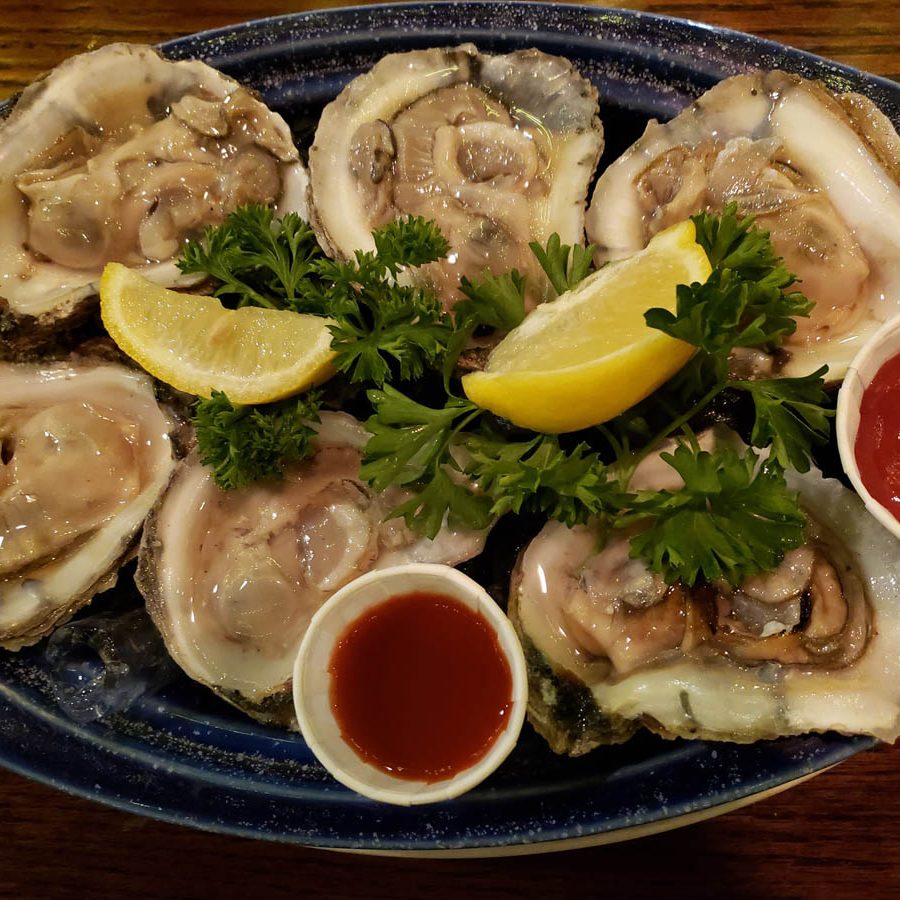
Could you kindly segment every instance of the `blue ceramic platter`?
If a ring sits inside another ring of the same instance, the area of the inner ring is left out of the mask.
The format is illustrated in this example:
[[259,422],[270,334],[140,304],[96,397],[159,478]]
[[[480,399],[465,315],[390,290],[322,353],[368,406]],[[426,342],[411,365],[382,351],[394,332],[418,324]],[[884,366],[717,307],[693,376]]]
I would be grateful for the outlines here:
[[[45,644],[16,654],[0,653],[0,762],[11,769],[59,788],[133,812],[207,829],[325,847],[387,852],[491,854],[534,851],[614,840],[710,814],[828,767],[872,745],[871,740],[830,735],[793,738],[744,746],[660,740],[648,735],[576,760],[555,757],[527,725],[516,751],[486,783],[462,798],[430,807],[403,809],[367,801],[334,782],[315,761],[300,737],[269,729],[248,720],[181,675],[163,689],[140,697],[126,712],[86,724],[77,723],[59,708]],[[173,57],[199,57],[255,88],[291,124],[301,150],[308,148],[320,109],[350,80],[386,53],[470,41],[493,53],[532,46],[570,58],[599,87],[607,145],[602,165],[615,158],[640,134],[648,117],[667,118],[721,78],[753,67],[782,68],[825,80],[832,88],[867,93],[896,123],[900,122],[900,86],[810,55],[741,34],[678,20],[618,10],[537,4],[451,3],[354,8],[270,19],[175,40],[162,48]],[[127,605],[128,586],[116,590]]]

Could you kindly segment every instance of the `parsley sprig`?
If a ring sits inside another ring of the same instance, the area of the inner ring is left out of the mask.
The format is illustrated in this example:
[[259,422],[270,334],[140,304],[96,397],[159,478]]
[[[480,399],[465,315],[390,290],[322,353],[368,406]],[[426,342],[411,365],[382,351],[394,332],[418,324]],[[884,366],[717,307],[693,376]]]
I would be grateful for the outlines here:
[[[796,328],[795,317],[809,314],[811,303],[791,287],[795,279],[775,255],[767,232],[755,229],[730,206],[720,218],[702,214],[694,218],[698,239],[710,258],[714,269],[707,282],[679,287],[675,314],[659,309],[646,313],[648,324],[698,347],[689,364],[642,407],[586,435],[586,440],[564,446],[558,436],[538,435],[522,440],[508,440],[481,409],[448,393],[443,408],[426,407],[392,388],[370,393],[374,413],[366,425],[372,433],[360,474],[377,489],[399,483],[417,493],[394,511],[412,527],[434,537],[445,517],[451,524],[482,528],[486,516],[528,512],[541,513],[571,525],[597,519],[604,528],[637,528],[631,550],[670,580],[739,580],[774,567],[786,551],[802,542],[805,518],[783,475],[787,467],[807,471],[814,447],[827,441],[830,414],[823,389],[824,368],[804,377],[751,381],[728,377],[728,356],[737,347],[775,348]],[[742,454],[730,447],[701,450],[688,425],[724,391],[743,392],[753,403],[755,418],[748,450]],[[680,491],[629,491],[627,485],[635,466],[669,437],[681,433],[683,442],[662,457],[685,481]],[[536,253],[556,290],[569,290],[590,273],[590,252],[562,246],[557,238]]]
[[402,272],[441,260],[450,246],[434,223],[413,215],[394,221],[373,232],[375,251],[357,251],[351,260],[332,260],[321,249],[310,226],[293,213],[276,220],[272,209],[259,205],[239,206],[220,226],[206,228],[202,238],[187,243],[178,267],[186,274],[207,274],[216,280],[215,295],[231,307],[251,305],[330,317],[335,366],[353,383],[382,385],[391,380],[410,381],[418,379],[429,369],[444,369],[448,378],[458,357],[475,330],[483,326],[508,331],[524,319],[524,278],[514,271],[497,277],[487,272],[479,282],[464,278],[460,287],[463,298],[450,315],[431,290],[403,283]]
[[542,513],[572,525],[616,508],[606,499],[616,494],[616,486],[609,481],[599,457],[585,442],[568,451],[562,448],[556,435],[538,435],[525,441],[509,442],[492,427],[486,412],[467,400],[449,396],[443,408],[430,408],[411,399],[389,385],[383,390],[368,393],[375,412],[365,425],[374,436],[368,441],[360,475],[378,491],[393,484],[413,487],[417,496],[393,510],[391,516],[403,516],[409,526],[433,539],[446,516],[451,525],[481,528],[506,513]]
[[713,267],[712,273],[705,283],[678,286],[676,313],[660,308],[648,310],[644,317],[649,326],[698,347],[711,357],[719,374],[727,370],[728,355],[736,347],[776,347],[796,329],[796,316],[808,316],[813,304],[800,292],[787,290],[796,278],[775,255],[767,231],[752,228],[752,218],[738,218],[735,204],[729,204],[720,217],[702,213],[693,217],[697,241],[705,250]]
[[670,581],[725,580],[735,584],[750,576],[775,567],[785,551],[802,544],[805,520],[796,496],[787,487],[781,464],[772,456],[765,460],[750,448],[743,455],[726,445],[707,452],[689,439],[661,457],[684,479],[683,489],[632,492],[624,488],[615,463],[606,463],[585,441],[565,449],[557,436],[539,435],[524,441],[508,441],[497,432],[486,413],[467,401],[451,397],[444,408],[429,408],[387,386],[385,391],[370,393],[375,413],[365,425],[374,433],[366,448],[360,476],[378,490],[400,484],[416,492],[389,514],[403,517],[409,527],[433,538],[446,520],[451,526],[481,528],[506,513],[538,513],[573,526],[594,519],[605,529],[639,527],[631,541],[632,551]]
[[[795,317],[809,314],[811,303],[793,288],[794,278],[774,252],[768,236],[729,206],[722,216],[696,215],[697,237],[714,267],[706,283],[679,286],[675,313],[656,308],[645,315],[648,324],[698,348],[689,363],[660,390],[621,418],[572,438],[526,433],[511,438],[492,415],[454,393],[453,374],[459,353],[480,329],[512,330],[525,316],[525,278],[517,272],[461,280],[461,299],[449,314],[428,290],[408,284],[404,271],[441,259],[448,245],[434,225],[411,216],[374,232],[375,249],[342,261],[326,257],[309,227],[294,215],[277,220],[264,207],[245,207],[185,249],[182,271],[207,273],[217,280],[216,294],[233,307],[252,304],[330,317],[337,367],[348,382],[366,385],[372,414],[365,424],[371,434],[359,474],[379,492],[394,486],[408,492],[392,512],[417,532],[434,537],[444,523],[478,529],[507,514],[540,514],[573,525],[591,520],[605,529],[632,528],[631,551],[670,580],[737,581],[770,568],[803,539],[804,516],[783,475],[787,467],[807,471],[815,447],[827,441],[830,415],[823,389],[824,368],[804,377],[745,380],[729,375],[729,355],[738,347],[774,349],[796,328]],[[223,487],[240,487],[260,478],[278,478],[284,466],[310,455],[321,396],[315,393],[258,407],[240,407],[218,393],[196,405],[195,419],[201,455]],[[694,438],[690,424],[725,391],[747,398],[754,411],[750,448],[742,453],[728,446],[703,451]],[[555,234],[545,247],[531,247],[557,294],[570,290],[592,272],[593,247],[566,247]],[[672,435],[680,438],[674,451],[661,456],[685,482],[680,491],[631,491],[627,484],[636,466]],[[443,374],[444,398],[432,407],[409,395],[430,371]]]
[[[737,348],[749,347],[773,350],[796,330],[796,317],[809,315],[813,305],[801,292],[790,290],[796,278],[775,254],[767,231],[753,227],[751,218],[738,218],[736,204],[729,204],[720,217],[702,213],[693,217],[697,236],[714,268],[706,283],[678,286],[676,313],[658,307],[644,313],[648,325],[699,348],[689,363],[644,406],[681,411],[628,462],[632,468],[667,437],[679,430],[726,390],[737,391],[749,396],[754,406],[755,423],[749,440],[759,449],[769,448],[780,465],[808,472],[814,447],[827,443],[832,410],[825,407],[824,378],[827,366],[805,376],[754,381],[729,377],[729,355]],[[629,425],[621,421],[610,428],[625,431]]]
[[206,226],[202,239],[188,241],[177,266],[184,274],[200,274],[212,276],[218,283],[213,294],[231,307],[253,306],[300,311],[301,299],[314,276],[316,264],[323,256],[311,227],[295,213],[289,213],[279,219],[274,219],[274,212],[269,206],[251,205],[237,207],[220,226]]
[[814,446],[827,445],[830,427],[829,418],[835,413],[824,405],[829,401],[823,389],[824,377],[828,367],[824,366],[809,375],[801,377],[741,381],[729,380],[726,386],[750,395],[753,401],[755,417],[750,442],[757,447],[771,447],[772,456],[784,469],[793,468],[801,472],[809,471]]
[[313,424],[319,421],[319,393],[313,392],[274,403],[254,406],[246,406],[232,403],[224,393],[214,390],[210,399],[200,399],[196,405],[193,418],[201,462],[211,467],[216,482],[226,490],[244,487],[259,480],[280,478],[285,465],[303,460],[313,454],[312,439],[316,433]]
[[276,220],[271,208],[253,205],[238,208],[219,226],[206,228],[202,240],[187,243],[179,266],[183,272],[208,274],[219,282],[214,294],[231,306],[255,305],[331,317],[335,366],[353,382],[382,384],[394,375],[404,380],[419,378],[426,368],[436,366],[446,352],[453,332],[450,320],[433,293],[396,282],[403,269],[417,267],[444,257],[450,246],[433,223],[412,216],[388,224],[374,233],[375,252],[357,252],[353,261],[333,261],[321,249],[310,226],[293,213]]
[[[277,219],[270,207],[251,205],[238,208],[218,227],[208,227],[201,239],[188,242],[178,265],[185,274],[207,274],[215,280],[214,294],[231,308],[253,305],[329,317],[336,368],[352,383],[388,387],[388,381],[418,381],[429,369],[444,372],[447,384],[460,352],[478,328],[511,329],[523,319],[525,280],[515,271],[497,277],[486,273],[480,281],[463,279],[461,301],[451,316],[431,291],[402,282],[402,272],[441,259],[450,247],[435,224],[414,216],[401,219],[373,232],[375,251],[355,253],[353,260],[333,260],[322,251],[310,226],[293,213]],[[308,451],[308,420],[319,403],[314,394],[302,402],[245,407],[232,405],[223,394],[199,402],[193,415],[201,452],[222,488],[238,488],[261,478],[278,478],[284,464],[302,458]]]
[[545,248],[536,242],[529,243],[530,248],[543,269],[556,293],[560,295],[576,287],[593,270],[592,259],[596,249],[595,245],[582,246],[578,245],[572,246],[562,244],[558,235],[554,233],[550,237]]
[[617,527],[645,526],[631,541],[632,554],[647,561],[651,568],[671,582],[678,579],[691,586],[701,577],[709,583],[723,579],[734,585],[755,574],[776,568],[786,551],[803,543],[806,518],[795,495],[788,490],[781,465],[771,458],[763,462],[752,449],[742,455],[727,446],[708,452],[686,442],[661,457],[681,475],[685,486],[679,490],[640,491],[632,498],[616,523]]

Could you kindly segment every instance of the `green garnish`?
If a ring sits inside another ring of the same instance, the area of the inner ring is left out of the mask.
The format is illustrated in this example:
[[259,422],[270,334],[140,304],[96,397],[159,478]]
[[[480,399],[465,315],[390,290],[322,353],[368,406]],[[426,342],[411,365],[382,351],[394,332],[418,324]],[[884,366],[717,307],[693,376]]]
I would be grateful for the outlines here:
[[[615,463],[607,464],[584,441],[567,450],[554,435],[539,435],[524,441],[508,441],[497,433],[481,410],[467,401],[450,399],[442,410],[425,407],[389,387],[383,392],[370,392],[375,414],[366,424],[372,433],[360,473],[377,491],[396,483],[419,491],[415,496],[390,513],[404,517],[409,527],[433,538],[448,513],[450,525],[480,528],[505,513],[540,513],[572,526],[594,518],[606,529],[647,525],[631,542],[633,551],[668,579],[693,584],[700,576],[710,581],[723,578],[733,583],[776,566],[786,551],[802,543],[805,519],[794,494],[788,489],[780,463],[773,456],[764,461],[750,448],[743,456],[727,446],[706,452],[690,441],[661,456],[686,482],[680,491],[625,491]],[[453,478],[454,473],[469,475],[470,485]]]
[[663,453],[661,458],[674,468],[685,481],[682,490],[638,491],[616,523],[617,528],[643,523],[648,526],[631,539],[632,555],[643,559],[670,583],[678,579],[691,586],[701,577],[711,584],[723,578],[733,586],[751,576],[775,568],[788,550],[803,544],[806,519],[795,494],[788,490],[781,466],[773,460],[763,461],[750,449],[743,456],[726,446],[709,452],[681,443],[673,453]]
[[620,504],[618,485],[608,477],[607,468],[586,442],[581,442],[569,450],[564,450],[556,436],[543,434],[526,441],[509,442],[484,427],[481,432],[466,437],[463,444],[469,458],[464,468],[478,486],[492,500],[491,513],[498,517],[508,512],[520,513],[524,512],[545,514],[570,526],[586,522],[588,518],[613,514]]
[[593,254],[596,249],[595,245],[577,246],[562,245],[559,236],[555,233],[550,236],[546,247],[542,248],[540,244],[533,242],[529,245],[558,296],[574,288],[593,270]]
[[[679,286],[676,313],[654,308],[644,313],[648,325],[696,346],[699,351],[679,373],[643,404],[639,412],[644,418],[668,421],[631,461],[632,466],[698,414],[726,389],[749,394],[754,403],[756,419],[750,439],[752,445],[761,449],[771,447],[774,458],[783,466],[808,471],[813,447],[827,443],[832,410],[825,407],[824,378],[827,366],[801,378],[757,380],[728,378],[729,354],[738,346],[773,350],[796,328],[796,316],[808,316],[813,304],[801,293],[787,290],[796,279],[774,254],[767,231],[751,228],[750,219],[738,219],[735,204],[730,204],[719,218],[704,213],[693,217],[699,241],[715,266],[705,285]],[[608,427],[623,439],[630,426],[625,416]]]
[[525,316],[525,278],[515,271],[497,277],[486,271],[479,282],[473,282],[463,275],[460,284],[460,291],[465,298],[456,303],[453,309],[456,329],[461,331],[470,327],[487,326],[504,331],[511,330],[521,323]]
[[675,314],[659,307],[645,312],[645,319],[649,326],[700,348],[715,360],[721,372],[726,370],[728,354],[736,347],[776,347],[796,329],[795,316],[808,316],[813,304],[800,292],[786,290],[796,279],[774,254],[768,231],[752,228],[752,218],[737,219],[736,204],[729,204],[719,218],[703,213],[691,218],[696,228],[697,240],[709,256],[713,271],[705,283],[679,286],[677,290],[677,308]]
[[392,365],[402,380],[419,378],[426,367],[434,366],[446,351],[453,330],[437,299],[427,291],[395,283],[400,270],[434,261],[447,254],[448,244],[433,223],[412,217],[391,223],[373,233],[376,252],[358,252],[351,262],[332,261],[319,246],[310,227],[293,213],[275,221],[271,208],[247,205],[230,214],[222,225],[206,229],[202,240],[188,242],[179,265],[184,273],[207,273],[220,282],[214,294],[231,306],[256,305],[333,317],[333,348],[337,353],[334,365],[354,382],[372,382],[381,385],[393,375]]
[[349,278],[341,283],[346,293],[340,297],[333,297],[329,308],[336,311],[337,324],[331,326],[332,348],[337,354],[334,363],[340,372],[344,372],[352,383],[372,383],[381,386],[391,379],[394,370],[401,381],[419,379],[427,368],[433,367],[441,360],[449,345],[451,332],[440,304],[432,295],[417,288],[394,285],[384,281],[370,281],[365,289],[358,289]]
[[285,464],[301,461],[313,454],[312,438],[316,433],[311,424],[319,420],[319,396],[315,391],[274,403],[249,406],[233,404],[223,392],[213,391],[211,398],[197,400],[193,418],[201,462],[211,467],[217,484],[226,490],[244,487],[259,480],[281,478]]
[[[361,476],[380,490],[394,482],[419,491],[414,517],[408,515],[412,502],[403,507],[409,525],[433,536],[449,510],[454,524],[481,527],[485,506],[474,504],[470,520],[462,503],[451,504],[449,495],[469,490],[447,473],[464,473],[489,505],[491,516],[536,511],[571,525],[595,518],[606,529],[641,524],[646,528],[632,540],[632,551],[671,580],[738,579],[774,567],[786,551],[802,542],[804,517],[782,474],[788,466],[807,471],[814,446],[827,442],[829,410],[824,406],[823,369],[801,378],[756,381],[728,378],[728,356],[735,347],[774,348],[796,328],[794,316],[808,315],[812,304],[801,294],[788,290],[795,279],[774,254],[767,232],[756,230],[730,206],[720,218],[702,214],[694,218],[699,240],[715,265],[707,283],[680,287],[676,314],[654,309],[647,313],[647,323],[696,346],[699,350],[682,371],[644,404],[602,428],[586,432],[587,439],[566,448],[551,434],[512,442],[491,426],[491,418],[472,404],[448,394],[444,408],[432,410],[396,391],[370,394],[375,413],[366,424],[374,436],[367,447]],[[684,430],[687,441],[663,457],[686,481],[683,490],[630,492],[625,488],[637,464],[683,428],[725,390],[744,392],[756,409],[751,445],[771,449],[765,462],[750,448],[743,457],[731,448],[701,451]],[[556,239],[537,254],[555,287],[565,290],[589,273],[590,248],[566,248]],[[592,444],[606,444],[610,454],[604,459]]]
[[383,391],[371,391],[368,395],[376,413],[365,424],[373,436],[367,444],[360,475],[378,491],[394,484],[416,488],[417,498],[392,511],[391,515],[403,515],[409,526],[433,538],[441,526],[444,513],[449,511],[451,524],[479,529],[508,512],[543,513],[572,525],[614,508],[606,499],[617,492],[617,486],[609,480],[599,456],[583,442],[569,452],[562,449],[556,436],[540,435],[525,441],[509,442],[482,420],[486,413],[469,401],[450,397],[444,408],[434,409],[416,402],[388,385]]
[[229,306],[238,307],[249,305],[300,311],[299,305],[313,275],[315,263],[323,257],[311,227],[295,213],[289,213],[276,221],[273,209],[260,205],[248,205],[237,208],[220,226],[206,226],[202,240],[189,240],[177,265],[183,273],[210,275],[220,283],[213,293]]
[[[823,389],[824,369],[800,378],[749,380],[729,377],[729,356],[736,347],[774,349],[796,328],[795,317],[808,314],[812,303],[791,288],[795,278],[775,255],[768,234],[738,217],[733,204],[720,216],[696,215],[697,237],[714,266],[706,283],[679,286],[675,314],[658,308],[645,313],[649,325],[698,348],[689,363],[659,391],[618,419],[570,439],[526,433],[510,438],[491,414],[454,394],[451,378],[460,353],[479,328],[511,330],[525,318],[525,281],[518,272],[461,280],[461,298],[449,315],[431,291],[403,283],[403,270],[440,260],[449,247],[434,224],[411,216],[374,232],[375,252],[357,252],[351,261],[331,261],[319,247],[309,226],[293,215],[277,221],[265,207],[244,207],[185,249],[182,271],[207,273],[218,279],[217,295],[232,306],[254,304],[331,317],[335,364],[347,382],[365,385],[372,412],[360,476],[379,492],[394,486],[411,492],[392,512],[419,533],[433,538],[446,520],[451,526],[481,529],[505,514],[539,514],[573,525],[594,520],[602,530],[638,526],[631,550],[669,581],[738,580],[775,567],[786,551],[803,541],[804,516],[783,475],[787,467],[807,471],[814,447],[827,442],[830,415]],[[261,478],[278,478],[286,464],[309,456],[320,397],[315,393],[259,407],[236,407],[221,393],[198,403],[194,417],[201,454],[222,487],[240,487]],[[688,425],[725,391],[746,396],[755,409],[750,448],[743,455],[728,447],[701,451]],[[572,289],[592,272],[593,247],[565,246],[554,234],[545,247],[531,246],[556,293]],[[635,467],[671,436],[681,437],[675,451],[661,456],[685,481],[679,491],[628,491],[627,486]],[[422,383],[425,393],[441,390],[437,373],[443,373],[443,391],[435,407],[419,402],[396,385]],[[769,450],[764,459],[753,448]]]
[[439,464],[449,462],[449,445],[454,432],[459,430],[457,422],[465,417],[467,421],[480,415],[481,411],[469,401],[450,397],[443,408],[435,409],[416,402],[392,386],[386,385],[383,390],[368,391],[368,398],[374,409],[374,414],[365,424],[372,436],[367,443],[365,457],[361,470],[361,477],[380,492],[393,484],[404,486],[422,481]]
[[[524,318],[524,279],[515,272],[496,277],[486,273],[481,281],[464,280],[461,289],[464,297],[451,317],[431,291],[396,282],[402,270],[436,261],[448,253],[449,245],[435,224],[414,216],[395,221],[374,232],[375,252],[357,252],[351,261],[333,261],[321,250],[310,227],[293,213],[277,220],[269,207],[253,205],[237,208],[220,226],[206,228],[202,240],[188,242],[178,267],[187,274],[202,273],[216,278],[215,295],[231,308],[253,305],[330,317],[335,366],[352,383],[384,386],[389,380],[410,381],[420,379],[428,369],[445,369],[448,380],[461,350],[479,326],[509,330]],[[204,461],[212,465],[218,485],[228,489],[278,475],[280,463],[297,460],[302,429],[281,406],[233,407],[222,395],[198,404],[194,417]]]
[[828,398],[823,389],[823,379],[828,367],[823,367],[809,375],[801,377],[759,380],[729,381],[728,387],[748,393],[754,401],[755,419],[750,442],[757,447],[771,446],[772,457],[784,468],[793,468],[800,472],[807,472],[811,466],[812,447],[827,445],[829,432],[829,418],[835,413],[824,406]]
[[214,294],[232,307],[255,305],[331,317],[335,366],[354,383],[384,385],[388,380],[415,381],[429,369],[439,369],[445,361],[450,370],[471,334],[481,325],[508,330],[524,318],[524,280],[516,272],[496,277],[486,273],[479,283],[464,279],[461,290],[465,296],[451,317],[431,291],[396,282],[402,270],[437,261],[446,255],[450,247],[435,224],[419,217],[408,217],[387,224],[373,233],[375,252],[358,251],[350,262],[332,260],[321,250],[309,225],[292,213],[277,221],[270,207],[252,205],[238,208],[220,226],[207,228],[201,240],[188,242],[178,266],[185,274],[206,273],[219,281]]

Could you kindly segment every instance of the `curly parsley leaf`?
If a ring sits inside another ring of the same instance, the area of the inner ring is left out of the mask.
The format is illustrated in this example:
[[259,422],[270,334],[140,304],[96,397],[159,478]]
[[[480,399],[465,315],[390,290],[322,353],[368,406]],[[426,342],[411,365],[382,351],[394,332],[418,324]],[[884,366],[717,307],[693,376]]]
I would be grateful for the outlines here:
[[453,312],[453,332],[448,344],[442,368],[446,388],[449,394],[449,382],[461,354],[478,328],[487,327],[506,332],[517,326],[525,318],[525,278],[515,270],[497,277],[486,270],[479,281],[473,281],[464,276],[460,280],[460,289],[464,297],[455,304]]
[[734,270],[715,269],[705,284],[678,285],[676,313],[657,307],[644,313],[649,326],[700,348],[707,353],[726,357],[734,347],[775,347],[796,329],[795,316],[808,315],[812,304],[799,292],[786,293],[779,284],[784,278],[753,282],[744,280]]
[[402,268],[417,267],[437,261],[446,256],[450,249],[449,243],[434,222],[420,217],[409,216],[389,223],[372,233],[376,248],[375,258],[396,278]]
[[529,246],[548,278],[556,293],[560,295],[576,287],[593,270],[592,260],[596,247],[592,245],[585,246],[581,245],[570,246],[562,244],[559,235],[553,232],[544,248],[537,242],[531,242]]
[[540,512],[571,526],[586,522],[589,517],[604,515],[616,507],[618,496],[615,483],[609,479],[606,467],[595,452],[584,442],[569,451],[563,450],[556,435],[540,435],[529,441],[508,442],[484,429],[481,433],[466,435],[463,442],[468,458],[464,468],[478,486],[492,501],[491,512],[498,517],[508,512]]
[[439,301],[429,293],[413,287],[370,284],[367,288],[347,294],[334,324],[330,326],[332,337],[332,349],[337,353],[333,364],[354,383],[371,382],[381,387],[392,375],[392,362],[400,379],[405,380],[419,379],[427,368],[436,367],[448,349],[452,331]]
[[460,428],[482,415],[482,411],[469,401],[450,397],[443,408],[435,409],[416,402],[390,385],[385,385],[384,390],[367,392],[375,412],[365,424],[372,435],[365,449],[359,476],[380,492],[392,485],[403,486],[412,491],[410,497],[389,512],[388,518],[401,517],[413,531],[433,539],[446,518],[450,526],[477,529],[485,528],[493,520],[490,501],[474,491],[459,469],[453,456],[454,440]]
[[692,218],[695,228],[697,242],[705,251],[713,268],[726,268],[735,270],[744,278],[759,278],[777,266],[780,261],[774,254],[768,232],[754,227],[752,215],[738,219],[736,203],[729,203],[720,216],[701,212]]
[[485,270],[480,281],[474,282],[463,276],[460,282],[460,291],[465,297],[454,305],[454,316],[458,328],[472,326],[487,326],[505,331],[511,330],[521,323],[525,316],[525,279],[516,269],[498,277]]
[[615,521],[618,528],[639,524],[647,526],[631,539],[631,554],[644,560],[670,583],[679,579],[691,586],[701,577],[711,584],[723,578],[733,586],[758,573],[775,569],[786,551],[804,543],[805,516],[795,495],[788,489],[781,466],[773,460],[761,461],[752,450],[743,455],[728,447],[705,452],[682,443],[673,453],[661,455],[684,479],[684,487],[677,491],[639,491],[631,502],[629,511]]
[[452,321],[431,291],[395,283],[400,269],[426,264],[442,258],[450,247],[436,225],[419,217],[408,217],[388,224],[373,233],[376,252],[357,251],[352,261],[336,261],[328,258],[318,244],[310,226],[293,213],[276,220],[272,209],[260,205],[239,206],[220,226],[206,229],[202,240],[187,243],[178,267],[184,272],[209,274],[219,282],[214,294],[234,306],[254,305],[330,317],[336,321],[331,328],[337,368],[346,373],[352,382],[372,382],[380,386],[395,373],[403,380],[418,379],[428,367],[438,367],[449,347],[454,330]]
[[450,474],[453,470],[444,465],[436,465],[419,490],[388,513],[390,518],[402,517],[410,529],[431,539],[435,537],[446,519],[449,526],[478,530],[488,527],[494,519],[489,498],[476,493],[465,483],[454,479]]
[[312,439],[316,432],[310,423],[319,422],[319,395],[313,392],[274,403],[254,406],[233,404],[223,392],[213,391],[210,399],[200,399],[195,406],[192,419],[196,432],[201,463],[212,467],[216,483],[225,490],[240,488],[262,479],[281,479],[285,464],[301,461],[313,454]]
[[759,449],[771,445],[773,458],[784,468],[792,467],[798,471],[805,472],[810,468],[813,447],[827,444],[830,430],[829,421],[835,411],[826,407],[827,397],[823,389],[827,366],[824,366],[808,376],[750,381],[730,381],[728,386],[750,394],[754,404],[755,418],[750,441]]
[[366,446],[360,476],[377,490],[382,491],[391,485],[407,485],[425,480],[436,467],[449,459],[449,443],[458,421],[464,416],[478,415],[477,406],[466,400],[449,397],[444,408],[435,409],[416,402],[403,394],[391,385],[385,385],[383,390],[370,390],[367,395],[375,413],[366,421],[366,428],[372,435]]
[[813,305],[801,292],[785,290],[795,282],[795,278],[774,253],[768,231],[752,228],[751,218],[737,219],[736,205],[731,203],[719,217],[703,213],[693,217],[698,241],[705,249],[714,269],[706,283],[678,286],[676,313],[660,308],[648,310],[644,317],[649,326],[700,348],[707,353],[724,358],[735,347],[775,347],[796,330],[796,316],[807,316]]
[[206,226],[202,239],[188,241],[177,266],[184,274],[208,274],[220,282],[214,293],[229,305],[242,306],[248,305],[294,309],[304,293],[304,283],[313,272],[315,261],[323,256],[310,226],[296,214],[290,213],[276,220],[272,209],[261,205],[249,205],[236,208],[220,226]]
[[498,517],[508,512],[540,512],[573,525],[616,508],[619,492],[599,457],[583,442],[571,450],[563,450],[556,435],[540,435],[528,441],[509,442],[480,420],[485,412],[470,402],[450,397],[443,408],[434,409],[412,400],[387,384],[383,390],[368,392],[376,413],[365,424],[372,435],[365,449],[360,475],[378,491],[397,484],[417,492],[390,515],[402,515],[410,527],[431,536],[445,514],[456,524],[474,528],[485,527],[487,516]]

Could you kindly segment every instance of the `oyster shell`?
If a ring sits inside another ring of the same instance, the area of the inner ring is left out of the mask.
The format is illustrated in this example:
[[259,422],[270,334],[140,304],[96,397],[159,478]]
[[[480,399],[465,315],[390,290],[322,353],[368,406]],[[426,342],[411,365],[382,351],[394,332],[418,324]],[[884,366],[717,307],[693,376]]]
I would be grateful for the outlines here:
[[807,544],[787,555],[777,572],[748,580],[736,591],[710,585],[690,591],[678,584],[669,587],[628,555],[627,536],[619,535],[598,552],[597,536],[590,527],[549,523],[524,552],[515,570],[509,612],[526,648],[530,674],[529,718],[556,751],[579,755],[601,744],[625,741],[642,725],[665,737],[698,738],[742,742],[823,730],[869,734],[891,742],[900,735],[900,558],[898,542],[867,514],[860,499],[837,482],[815,473],[788,476],[810,514]]
[[396,493],[374,494],[359,478],[361,450],[370,435],[354,418],[342,413],[322,413],[315,456],[289,469],[282,482],[225,492],[216,487],[210,471],[192,454],[179,468],[166,495],[148,521],[140,553],[136,582],[172,656],[186,673],[256,719],[269,724],[296,727],[291,692],[293,664],[310,618],[328,597],[353,578],[371,569],[409,562],[457,563],[476,555],[483,547],[486,532],[456,532],[445,527],[433,541],[410,534],[401,520],[383,521],[385,514],[403,498]]
[[156,402],[151,380],[142,373],[118,365],[81,362],[46,366],[0,363],[0,646],[15,650],[34,643],[116,581],[118,567],[132,547],[143,520],[164,490],[175,464],[169,435],[175,424]]
[[97,281],[106,262],[117,261],[139,269],[149,278],[168,286],[186,283],[174,263],[186,238],[219,221],[239,203],[258,202],[305,213],[307,178],[286,124],[243,87],[200,61],[169,62],[148,46],[114,44],[68,60],[24,91],[0,131],[0,357],[24,357],[52,339],[64,324],[71,325],[93,309]]
[[587,238],[598,246],[599,263],[640,251],[657,231],[702,210],[720,212],[729,201],[770,231],[775,248],[800,280],[800,289],[817,304],[810,318],[798,320],[798,330],[784,345],[791,355],[783,370],[785,375],[804,375],[827,363],[829,380],[841,379],[858,347],[882,322],[900,311],[900,140],[889,119],[868,99],[858,94],[833,95],[824,86],[778,70],[741,75],[724,80],[665,125],[651,120],[643,136],[603,173],[597,184],[586,219]]
[[596,89],[564,59],[530,49],[497,56],[479,53],[473,44],[387,55],[368,72],[354,80],[324,109],[309,156],[313,223],[322,244],[331,254],[350,259],[356,250],[375,250],[371,230],[404,215],[418,215],[436,221],[452,246],[446,259],[418,271],[436,288],[448,308],[454,305],[461,276],[479,277],[485,268],[498,275],[516,269],[529,275],[531,304],[544,298],[546,280],[528,247],[530,240],[544,244],[554,231],[568,245],[582,242],[585,198],[603,144]]

